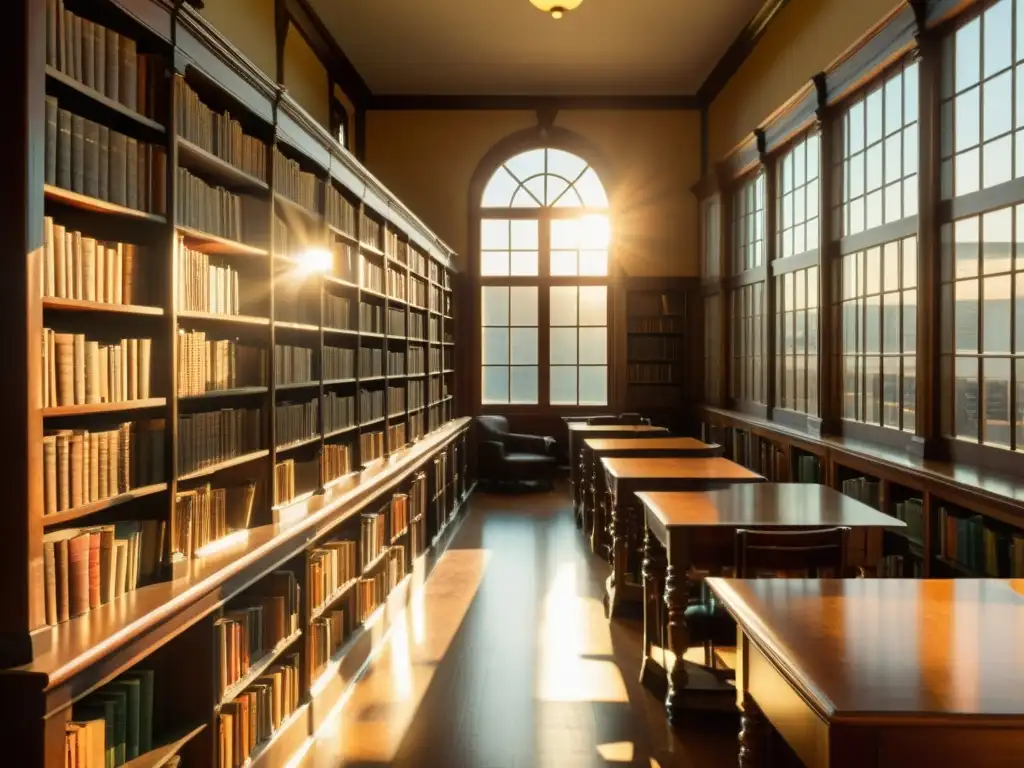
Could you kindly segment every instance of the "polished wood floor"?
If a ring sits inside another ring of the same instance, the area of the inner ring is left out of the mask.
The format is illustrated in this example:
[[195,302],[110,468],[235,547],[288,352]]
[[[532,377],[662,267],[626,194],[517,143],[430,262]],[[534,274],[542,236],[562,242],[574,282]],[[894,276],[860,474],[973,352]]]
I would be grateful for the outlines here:
[[590,554],[574,527],[567,489],[558,487],[554,492],[504,495],[476,493],[451,545],[391,633],[389,641],[354,688],[351,697],[320,732],[302,764],[315,768],[393,766],[407,768],[580,768],[623,766],[706,768],[737,765],[735,716],[705,716],[676,731],[667,724],[660,701],[639,685],[639,621],[605,621],[600,597],[608,566]]

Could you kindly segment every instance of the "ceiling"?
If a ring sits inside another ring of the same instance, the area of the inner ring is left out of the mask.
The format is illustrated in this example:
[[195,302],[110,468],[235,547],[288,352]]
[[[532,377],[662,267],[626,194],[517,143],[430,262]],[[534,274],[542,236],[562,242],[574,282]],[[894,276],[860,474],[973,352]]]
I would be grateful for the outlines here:
[[528,0],[308,0],[374,94],[515,95],[692,95],[761,5],[764,0],[583,0],[582,5],[557,21],[533,7]]

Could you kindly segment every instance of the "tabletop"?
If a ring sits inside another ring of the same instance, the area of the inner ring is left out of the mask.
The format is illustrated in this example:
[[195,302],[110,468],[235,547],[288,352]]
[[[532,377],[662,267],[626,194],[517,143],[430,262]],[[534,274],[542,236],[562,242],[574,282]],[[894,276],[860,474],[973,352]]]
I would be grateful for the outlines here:
[[699,492],[638,492],[637,497],[664,527],[691,527],[722,526],[743,528],[752,527],[825,527],[836,526],[906,528],[905,523],[826,486],[806,483],[744,483],[713,491]]
[[611,438],[589,438],[584,441],[588,448],[596,452],[634,450],[640,451],[651,450],[674,450],[687,451],[708,450],[716,446],[711,445],[690,437],[648,437],[641,443],[633,439]]
[[754,481],[763,480],[762,476],[730,460],[721,457],[711,458],[684,458],[680,457],[658,458],[640,458],[606,457],[601,460],[608,473],[618,479],[680,479]]
[[602,424],[591,425],[583,423],[570,423],[567,425],[570,432],[585,432],[589,431],[600,432],[612,432],[633,433],[656,432],[663,433],[668,431],[666,427],[651,425]]
[[1024,727],[1024,580],[994,579],[921,580],[903,579],[776,579],[742,580],[711,578],[706,581],[741,626],[745,634],[819,713],[830,720],[864,722],[884,717],[886,724],[906,718],[973,717]]

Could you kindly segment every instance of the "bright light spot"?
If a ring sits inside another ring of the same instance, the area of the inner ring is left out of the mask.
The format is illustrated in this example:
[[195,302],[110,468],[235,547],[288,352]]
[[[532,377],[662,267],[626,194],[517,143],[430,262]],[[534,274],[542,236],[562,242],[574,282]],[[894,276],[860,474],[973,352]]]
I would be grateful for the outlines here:
[[597,745],[597,750],[601,758],[609,762],[617,762],[632,763],[634,754],[634,746],[632,742],[616,742]]
[[592,214],[581,217],[580,222],[581,247],[586,250],[603,250],[609,247],[611,240],[610,220],[606,215],[598,214]]
[[195,552],[195,556],[198,558],[206,557],[233,547],[243,545],[248,539],[248,530],[243,529],[231,533],[221,538],[211,542],[199,548]]
[[307,275],[320,274],[326,273],[330,270],[333,263],[333,256],[331,252],[325,248],[311,248],[299,255],[299,268],[301,272]]

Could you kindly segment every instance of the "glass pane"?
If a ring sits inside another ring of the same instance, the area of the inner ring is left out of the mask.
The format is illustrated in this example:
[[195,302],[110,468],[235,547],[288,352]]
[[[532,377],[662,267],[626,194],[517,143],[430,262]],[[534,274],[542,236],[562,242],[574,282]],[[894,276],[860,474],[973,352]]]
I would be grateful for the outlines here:
[[558,176],[549,173],[546,177],[546,189],[545,204],[550,206],[563,195],[570,185],[570,181]]
[[512,198],[511,207],[516,208],[538,208],[538,202],[525,187],[520,186]]
[[514,326],[536,326],[538,322],[538,288],[534,286],[519,286],[510,288],[510,324]]
[[900,353],[900,318],[901,312],[899,292],[884,294],[883,301],[883,353]]
[[550,370],[550,401],[552,405],[577,404],[577,370],[574,366],[552,366]]
[[579,368],[579,404],[584,405],[607,405],[607,366],[587,366]]
[[607,325],[607,286],[581,286],[579,290],[579,324],[583,326],[590,325]]
[[539,246],[538,238],[539,224],[538,220],[512,220],[510,223],[511,235],[510,248],[520,250],[536,250]]
[[490,367],[485,366],[482,370],[482,397],[483,403],[488,404],[494,403],[498,404],[509,403],[509,370],[506,366]]
[[487,184],[482,197],[482,206],[487,207],[508,207],[514,193],[518,186],[518,182],[503,166],[497,170]]
[[607,251],[601,250],[597,251],[593,250],[581,251],[579,255],[579,274],[583,276],[605,276],[608,272],[608,255]]
[[579,364],[605,364],[607,360],[607,329],[603,327],[581,327],[579,331]]
[[506,251],[483,251],[481,255],[481,275],[486,276],[509,276],[509,253]]
[[987,188],[1007,182],[1012,178],[1013,170],[1009,159],[1012,155],[1011,143],[1012,137],[1008,135],[984,145],[983,151],[982,186]]
[[955,350],[961,353],[968,352],[973,353],[978,351],[979,312],[978,303],[978,280],[966,280],[955,283],[955,303],[954,312],[955,334]]
[[519,277],[526,276],[537,276],[539,268],[539,260],[537,251],[513,251],[511,254],[511,275]]
[[882,107],[883,93],[881,89],[876,89],[866,98],[866,143],[870,145],[880,140],[882,136],[882,128],[883,120]]
[[1012,72],[1008,71],[984,83],[982,100],[984,109],[983,120],[983,140],[988,140],[1009,132],[1012,127],[1012,109],[1013,105],[1012,82]]
[[509,247],[509,220],[487,219],[481,220],[481,247],[485,250],[507,250]]
[[511,347],[510,362],[514,365],[534,365],[538,363],[538,333],[537,328],[524,328],[511,328],[510,333]]
[[505,167],[521,182],[532,177],[545,173],[545,149],[532,149],[521,153],[513,157],[505,163]]
[[577,288],[573,286],[552,286],[550,290],[550,325],[555,326],[575,326],[577,322]]
[[917,263],[917,256],[916,237],[906,238],[902,243],[903,247],[902,257],[903,277],[903,288],[916,287]]
[[[1015,277],[1015,293],[1014,297],[1015,309],[1014,325],[1015,327],[1015,353],[1018,354],[1024,353],[1024,275],[1018,273]],[[1024,408],[1024,401],[1018,400],[1022,408]],[[1024,448],[1023,444],[1020,448]]]
[[583,207],[583,203],[578,193],[574,187],[569,187],[564,194],[555,201],[552,207],[557,208],[576,208]]
[[956,34],[956,65],[955,88],[958,92],[978,82],[979,78],[980,52],[980,19],[975,19],[958,30]]
[[538,205],[541,205],[545,199],[545,176],[541,175],[530,178],[523,182],[523,186],[530,194],[532,198],[536,201]]
[[1012,0],[1002,0],[984,13],[984,76],[988,77],[997,72],[1010,66],[1012,62],[1012,29],[1013,25],[1012,14],[1013,9]]
[[586,162],[577,156],[559,149],[549,149],[547,156],[547,172],[556,174],[572,181],[579,177],[586,167]]
[[1014,373],[1016,396],[1016,411],[1015,415],[1016,433],[1015,444],[1018,451],[1024,450],[1024,404],[1024,371],[1024,359],[1019,358],[1014,361],[1015,368]]
[[509,324],[509,288],[505,286],[483,286],[481,290],[482,310],[482,321],[484,326],[504,326]]
[[577,251],[552,251],[550,261],[550,274],[556,276],[573,276],[578,274]]
[[591,250],[603,250],[609,247],[611,240],[610,222],[608,216],[597,214],[585,216],[579,220],[580,242],[580,248]]
[[573,327],[552,327],[550,331],[550,364],[555,365],[559,364],[574,365],[578,362],[577,351],[577,329]]
[[583,205],[589,208],[602,209],[607,208],[608,204],[608,200],[603,186],[593,168],[588,168],[574,185],[578,193]]
[[916,352],[917,296],[917,290],[910,290],[903,293],[903,352]]
[[977,216],[957,221],[954,226],[955,256],[955,278],[976,276],[978,272],[979,226]]
[[551,224],[550,233],[551,237],[550,247],[554,250],[574,250],[579,248],[579,222],[575,219],[552,219]]
[[483,365],[507,365],[509,361],[509,330],[505,328],[484,328],[482,334]]
[[881,358],[874,356],[869,356],[864,359],[865,380],[864,385],[865,408],[864,421],[870,423],[879,424],[881,419]]
[[957,437],[977,439],[978,435],[979,402],[978,381],[978,358],[959,358],[955,359],[955,380],[954,384],[955,402],[955,433]]
[[1011,350],[1011,319],[1010,315],[1011,299],[1011,278],[1008,274],[996,277],[986,278],[983,282],[983,352],[1008,354]]
[[984,379],[984,416],[985,420],[983,441],[985,444],[1009,447],[1010,443],[1010,361],[1005,358],[985,358],[982,362],[982,371]]
[[535,404],[538,400],[538,367],[512,367],[511,372],[511,383],[510,402],[520,404]]
[[902,426],[905,431],[913,432],[915,428],[916,398],[916,358],[912,356],[905,356],[902,361],[903,367],[903,422]]
[[1007,272],[1012,269],[1011,254],[1011,244],[1013,240],[1013,224],[1012,209],[1006,208],[990,212],[984,215],[982,221],[982,237],[983,241],[982,268],[983,273],[988,274]]

